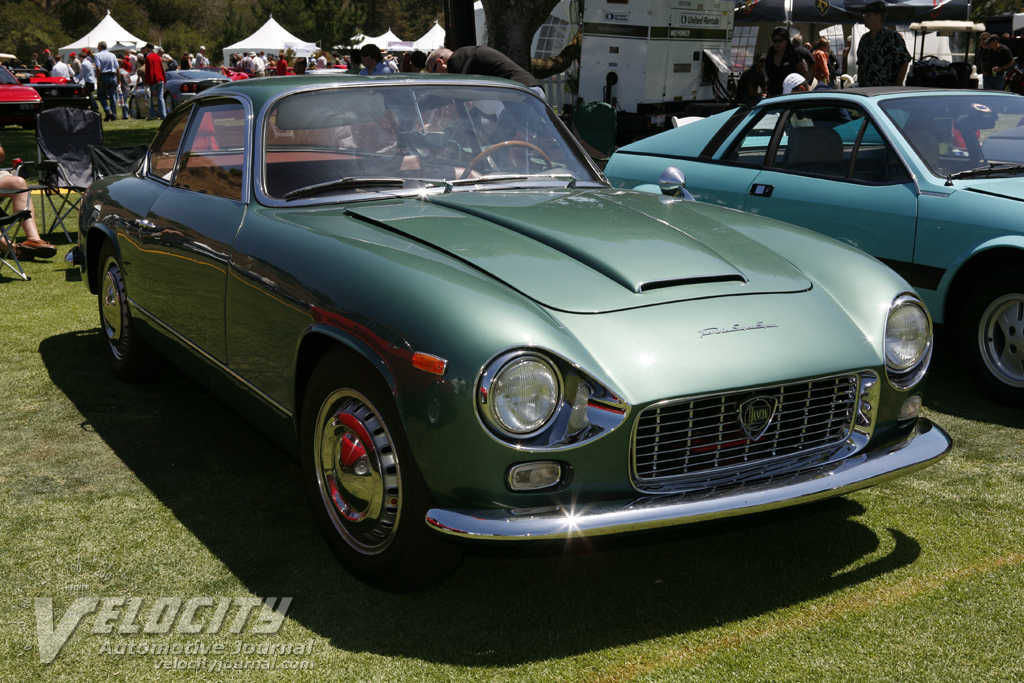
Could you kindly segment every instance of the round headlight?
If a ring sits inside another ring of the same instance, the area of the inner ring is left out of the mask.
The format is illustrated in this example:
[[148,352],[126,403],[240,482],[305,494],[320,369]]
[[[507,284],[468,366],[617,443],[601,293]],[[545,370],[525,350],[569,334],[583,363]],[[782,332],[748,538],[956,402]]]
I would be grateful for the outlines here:
[[533,432],[544,426],[556,412],[559,402],[559,381],[557,373],[551,365],[536,357],[528,356],[514,359],[499,370],[490,385],[488,398],[491,408],[491,415],[500,427],[510,433],[519,435]]
[[917,300],[910,298],[903,298],[895,302],[890,310],[886,326],[885,339],[885,352],[887,366],[898,372],[904,372],[916,366],[926,355],[931,345],[931,327],[929,317],[922,305]]

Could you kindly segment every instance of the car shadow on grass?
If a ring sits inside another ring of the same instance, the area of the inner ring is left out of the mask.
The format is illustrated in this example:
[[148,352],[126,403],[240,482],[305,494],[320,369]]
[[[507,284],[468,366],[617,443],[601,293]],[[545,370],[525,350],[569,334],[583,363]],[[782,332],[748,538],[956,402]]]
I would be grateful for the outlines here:
[[[115,380],[102,362],[100,331],[86,330],[45,338],[39,349],[53,383],[73,402],[84,418],[82,429],[97,433],[158,500],[256,596],[293,596],[289,617],[344,650],[464,666],[513,666],[692,632],[798,604],[906,567],[919,557],[920,545],[896,528],[877,533],[856,519],[865,509],[848,497],[776,512],[618,538],[532,545],[469,546],[465,561],[452,578],[434,588],[404,597],[377,591],[351,578],[336,562],[319,537],[307,508],[298,464],[207,391],[172,368],[151,384],[127,385]],[[125,529],[125,535],[145,534],[145,519],[135,529]]]

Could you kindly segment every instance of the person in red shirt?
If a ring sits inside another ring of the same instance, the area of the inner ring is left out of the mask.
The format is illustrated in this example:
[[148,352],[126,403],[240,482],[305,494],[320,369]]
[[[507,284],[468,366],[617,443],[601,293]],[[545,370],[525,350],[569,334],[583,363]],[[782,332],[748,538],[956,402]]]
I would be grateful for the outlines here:
[[[164,86],[166,78],[163,66],[162,49],[154,49],[153,44],[148,44],[144,47],[147,52],[145,58],[145,82],[149,88],[150,100],[150,118],[154,118],[152,114],[158,107],[160,119],[165,119],[167,114],[164,98]],[[158,103],[155,107],[153,104],[154,97]]]
[[276,75],[288,75],[288,62],[284,54],[282,52],[278,59],[276,66]]

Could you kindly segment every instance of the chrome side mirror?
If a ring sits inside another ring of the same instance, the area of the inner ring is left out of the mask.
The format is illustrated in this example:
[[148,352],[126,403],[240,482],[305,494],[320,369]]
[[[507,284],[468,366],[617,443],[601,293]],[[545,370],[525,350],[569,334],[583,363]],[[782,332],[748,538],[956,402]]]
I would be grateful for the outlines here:
[[670,166],[664,170],[659,179],[658,185],[663,195],[688,200],[694,200],[693,196],[685,189],[686,182],[685,175],[678,167]]

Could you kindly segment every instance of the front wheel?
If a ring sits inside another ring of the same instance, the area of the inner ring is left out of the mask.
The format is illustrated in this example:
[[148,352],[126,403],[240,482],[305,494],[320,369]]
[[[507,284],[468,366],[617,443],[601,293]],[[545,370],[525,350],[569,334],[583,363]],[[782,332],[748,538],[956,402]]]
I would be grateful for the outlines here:
[[1014,405],[1024,405],[1024,276],[1012,270],[1001,270],[977,284],[967,297],[959,333],[962,349],[974,374],[982,388],[990,397],[999,402]]
[[368,584],[395,592],[410,592],[438,583],[454,572],[462,556],[460,549],[427,528],[424,517],[430,506],[430,498],[407,441],[393,401],[378,375],[363,361],[340,349],[328,353],[315,368],[305,395],[301,417],[302,461],[308,497],[318,524],[332,551],[351,574]]
[[139,336],[130,311],[124,276],[123,266],[112,243],[106,240],[100,251],[99,261],[101,268],[99,272],[98,297],[99,315],[105,355],[114,374],[123,381],[138,382],[151,378],[154,367],[153,351]]

